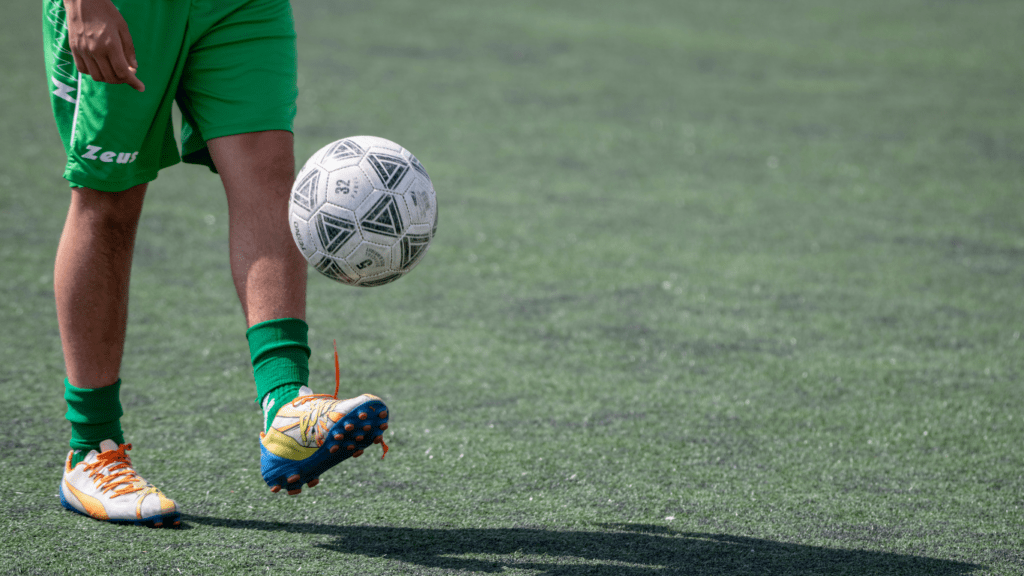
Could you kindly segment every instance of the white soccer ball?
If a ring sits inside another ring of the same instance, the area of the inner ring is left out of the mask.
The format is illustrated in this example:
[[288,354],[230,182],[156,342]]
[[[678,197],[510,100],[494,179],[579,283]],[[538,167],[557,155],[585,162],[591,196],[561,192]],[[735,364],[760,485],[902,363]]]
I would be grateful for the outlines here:
[[291,232],[300,251],[317,271],[328,277],[348,285],[370,287],[390,283],[413,269],[422,258],[436,232],[437,220],[436,196],[428,174],[416,157],[399,145],[386,139],[370,136],[356,136],[333,142],[313,154],[298,173],[289,200],[289,220]]

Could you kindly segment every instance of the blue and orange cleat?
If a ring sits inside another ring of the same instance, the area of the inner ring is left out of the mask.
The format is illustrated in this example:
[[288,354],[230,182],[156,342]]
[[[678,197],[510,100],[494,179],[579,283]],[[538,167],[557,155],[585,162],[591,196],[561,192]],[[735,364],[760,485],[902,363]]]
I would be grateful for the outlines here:
[[337,400],[340,373],[335,349],[336,386],[335,395],[316,394],[308,387],[302,387],[297,397],[278,411],[267,433],[261,433],[261,470],[263,478],[273,493],[285,489],[289,495],[300,494],[303,483],[312,488],[317,484],[322,473],[348,458],[361,456],[366,448],[372,444],[381,444],[385,455],[389,451],[382,434],[388,427],[389,409],[378,396],[367,394],[344,400]]
[[131,449],[131,444],[118,444],[111,440],[104,440],[100,445],[100,451],[90,451],[83,461],[72,467],[72,453],[68,454],[59,492],[60,502],[68,510],[103,521],[160,527],[174,527],[180,525],[180,512],[175,502],[165,497],[162,492],[139,476],[134,470],[126,452]]

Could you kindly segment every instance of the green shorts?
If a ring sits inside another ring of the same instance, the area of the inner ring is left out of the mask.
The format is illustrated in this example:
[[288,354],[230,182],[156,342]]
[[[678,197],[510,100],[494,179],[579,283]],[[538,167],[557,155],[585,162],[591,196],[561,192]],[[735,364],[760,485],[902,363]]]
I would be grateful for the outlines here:
[[[137,75],[147,88],[142,94],[128,86],[100,83],[77,71],[69,48],[63,0],[43,0],[43,21],[45,60],[54,116],[68,158],[64,176],[74,186],[117,192],[155,179],[159,170],[182,161],[206,165],[216,172],[206,146],[207,140],[229,135],[270,130],[292,130],[297,98],[297,67],[296,36],[290,0],[113,0],[129,27],[139,65]],[[183,117],[180,155],[174,136],[171,116],[172,102],[176,101]]]

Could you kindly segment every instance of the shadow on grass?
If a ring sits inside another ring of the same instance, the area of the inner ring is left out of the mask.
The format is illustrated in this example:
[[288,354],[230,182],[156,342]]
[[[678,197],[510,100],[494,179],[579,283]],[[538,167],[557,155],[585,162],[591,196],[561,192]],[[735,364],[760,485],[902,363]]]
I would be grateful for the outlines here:
[[459,571],[497,573],[509,569],[539,570],[545,576],[585,574],[615,576],[780,574],[791,576],[830,574],[883,575],[894,574],[965,575],[981,567],[973,564],[882,552],[832,549],[720,534],[676,532],[663,526],[628,524],[605,524],[606,531],[550,530],[527,528],[413,528],[370,526],[336,526],[324,524],[236,520],[183,514],[186,523],[222,528],[314,534],[335,537],[335,542],[313,544],[325,550],[377,558],[387,558],[426,568]]

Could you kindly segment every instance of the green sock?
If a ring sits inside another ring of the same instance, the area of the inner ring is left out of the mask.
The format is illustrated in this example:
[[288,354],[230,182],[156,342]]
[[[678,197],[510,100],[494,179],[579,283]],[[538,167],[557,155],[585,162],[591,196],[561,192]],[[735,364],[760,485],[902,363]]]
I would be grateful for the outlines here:
[[309,375],[308,364],[310,349],[308,345],[308,325],[302,320],[291,318],[284,318],[259,323],[249,328],[246,334],[249,344],[257,393],[256,402],[264,411],[264,431],[268,430],[277,412],[283,405],[297,397],[300,387],[307,384]]
[[99,445],[103,440],[110,439],[120,444],[125,443],[119,420],[123,413],[119,399],[120,379],[110,385],[95,389],[75,388],[66,378],[64,395],[68,408],[65,417],[71,424],[71,433],[70,448],[75,451],[72,457],[72,467],[82,460],[90,450],[99,450]]

